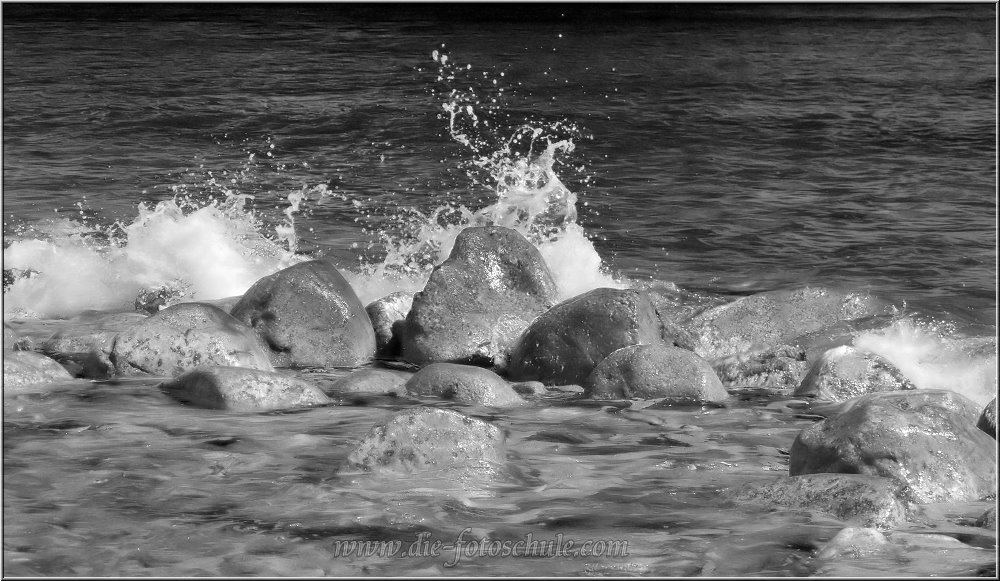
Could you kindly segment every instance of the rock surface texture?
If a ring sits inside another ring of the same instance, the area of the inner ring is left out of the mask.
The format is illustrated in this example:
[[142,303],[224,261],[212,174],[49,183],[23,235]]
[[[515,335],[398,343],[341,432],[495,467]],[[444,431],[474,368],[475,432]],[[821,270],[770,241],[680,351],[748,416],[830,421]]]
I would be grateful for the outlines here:
[[663,399],[679,403],[719,402],[728,398],[728,394],[711,366],[692,351],[657,343],[649,345],[632,345],[616,350],[601,361],[584,382],[585,394],[594,399]]
[[202,408],[238,411],[268,411],[329,403],[329,399],[319,388],[308,383],[277,372],[235,367],[206,366],[190,370],[161,385],[161,389],[177,400]]
[[431,395],[464,403],[500,407],[520,405],[525,402],[504,379],[491,371],[478,367],[447,363],[434,363],[423,368],[411,377],[406,383],[406,389],[411,394],[420,396]]
[[795,396],[812,396],[829,401],[842,401],[870,393],[890,391],[911,390],[916,388],[899,369],[879,355],[858,350],[850,346],[842,346],[827,351],[815,362],[794,392]]
[[44,355],[29,351],[16,351],[4,348],[3,355],[3,392],[10,393],[24,391],[50,383],[60,381],[72,380],[73,376],[61,365],[56,361]]

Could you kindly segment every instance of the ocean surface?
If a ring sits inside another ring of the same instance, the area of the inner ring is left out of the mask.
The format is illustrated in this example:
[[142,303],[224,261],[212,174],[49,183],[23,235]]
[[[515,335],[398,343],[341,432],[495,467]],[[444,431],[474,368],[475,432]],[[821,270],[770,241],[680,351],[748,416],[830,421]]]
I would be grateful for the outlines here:
[[[89,311],[131,311],[138,291],[168,288],[194,301],[237,296],[259,278],[305,258],[334,258],[365,303],[396,290],[418,291],[463,226],[496,222],[516,227],[541,249],[565,298],[599,286],[674,288],[719,300],[808,284],[872,293],[898,306],[900,317],[867,341],[915,377],[918,387],[951,387],[983,404],[996,394],[996,359],[930,356],[957,339],[997,335],[996,6],[990,3],[888,5],[434,4],[6,5],[2,21],[4,320],[35,339]],[[413,403],[389,399],[282,414],[242,415],[190,409],[165,399],[152,380],[110,384],[78,380],[50,392],[4,397],[4,569],[8,575],[702,575],[914,575],[995,572],[995,533],[982,531],[933,558],[923,551],[845,563],[818,562],[806,548],[830,539],[843,524],[821,514],[789,511],[740,514],[722,505],[717,491],[745,480],[787,473],[787,450],[798,431],[816,421],[788,397],[739,397],[727,408],[632,412],[560,399],[545,407],[491,414],[510,432],[511,474],[485,484],[430,478],[415,483],[340,472],[337,467],[372,424]],[[423,532],[448,542],[469,526],[467,538],[628,539],[628,558],[472,558],[446,568],[444,556],[350,558],[332,555],[335,540],[412,540]],[[346,370],[298,370],[325,386]],[[980,514],[989,503],[946,510]]]

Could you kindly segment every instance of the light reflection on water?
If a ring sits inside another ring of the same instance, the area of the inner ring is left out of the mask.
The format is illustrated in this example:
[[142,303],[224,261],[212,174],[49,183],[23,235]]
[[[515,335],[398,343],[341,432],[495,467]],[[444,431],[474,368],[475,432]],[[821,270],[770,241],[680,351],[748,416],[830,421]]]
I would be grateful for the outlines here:
[[[443,403],[373,398],[364,405],[337,405],[286,413],[242,414],[196,409],[177,404],[155,389],[155,381],[91,384],[79,381],[46,393],[4,397],[4,568],[10,575],[399,575],[422,574],[465,575],[769,575],[842,574],[863,569],[878,574],[954,573],[992,562],[992,551],[965,545],[950,547],[951,557],[931,560],[916,552],[844,563],[820,562],[811,552],[845,525],[827,515],[805,511],[735,509],[723,500],[721,491],[751,479],[769,479],[788,473],[785,453],[798,432],[814,420],[794,410],[795,399],[747,391],[723,408],[628,409],[556,398],[543,405],[503,411],[468,408],[462,411],[492,420],[507,428],[508,464],[492,475],[432,471],[416,475],[364,473],[341,467],[354,444],[376,423],[402,407]],[[443,549],[437,556],[347,558],[334,556],[335,540],[398,541],[406,548],[424,532],[448,545],[467,527],[466,539],[517,540],[531,534],[534,539],[627,540],[628,557],[489,558],[463,555],[453,568],[454,553]],[[982,512],[988,504],[975,502],[964,509],[970,516]]]

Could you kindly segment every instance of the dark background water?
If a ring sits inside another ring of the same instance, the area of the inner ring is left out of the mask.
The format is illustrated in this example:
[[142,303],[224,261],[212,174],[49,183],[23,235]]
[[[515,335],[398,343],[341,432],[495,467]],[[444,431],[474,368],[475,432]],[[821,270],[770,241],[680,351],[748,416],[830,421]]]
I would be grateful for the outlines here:
[[[672,281],[689,288],[741,293],[807,282],[862,288],[989,323],[996,315],[996,109],[994,4],[896,5],[509,4],[363,5],[3,5],[4,231],[82,202],[85,215],[106,223],[134,218],[137,202],[167,199],[178,189],[208,192],[210,176],[239,174],[238,191],[255,194],[260,215],[278,221],[289,191],[325,183],[344,196],[315,205],[298,223],[311,251],[329,253],[352,265],[357,258],[351,243],[373,239],[361,229],[393,229],[400,208],[428,210],[450,201],[485,206],[492,192],[469,181],[469,152],[450,138],[441,107],[449,90],[458,88],[498,101],[493,108],[512,124],[569,122],[580,129],[575,151],[556,166],[562,179],[580,198],[580,219],[608,266],[628,276]],[[438,82],[434,48],[471,67],[450,82]]]

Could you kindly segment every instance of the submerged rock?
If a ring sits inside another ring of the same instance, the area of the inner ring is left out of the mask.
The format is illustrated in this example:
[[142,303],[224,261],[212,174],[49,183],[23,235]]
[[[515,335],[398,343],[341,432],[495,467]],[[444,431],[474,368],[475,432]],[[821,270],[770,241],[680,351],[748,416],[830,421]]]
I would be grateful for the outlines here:
[[581,384],[604,358],[622,347],[640,344],[674,344],[674,337],[663,326],[647,294],[640,291],[598,288],[558,304],[535,319],[515,344],[511,354],[508,376],[514,381],[539,380],[547,385],[562,384]]
[[794,475],[773,480],[748,482],[728,495],[736,504],[786,508],[819,510],[829,513],[839,519],[869,527],[890,529],[905,520],[911,499],[909,488],[904,484],[893,479],[861,474],[841,474],[822,473],[816,474]]
[[338,380],[331,386],[333,390],[346,393],[376,393],[402,395],[406,393],[405,385],[410,374],[381,369],[364,368],[353,372],[349,375]]
[[806,287],[801,289],[770,291],[744,297],[730,303],[711,308],[692,317],[687,325],[699,341],[695,351],[707,360],[748,351],[760,351],[782,344],[795,345],[794,339],[842,321],[890,313],[891,307],[887,303],[867,294],[849,293],[819,287]]
[[451,468],[482,469],[490,470],[505,462],[505,435],[502,429],[485,421],[467,416],[454,410],[421,407],[396,413],[385,422],[374,426],[348,458],[349,465],[366,470],[387,469],[405,472]]
[[161,384],[161,389],[177,400],[202,408],[238,411],[266,411],[329,403],[329,399],[319,388],[306,382],[277,372],[235,367],[204,366],[186,372],[170,381]]
[[850,400],[841,412],[801,431],[790,450],[789,473],[795,475],[826,472],[875,475],[893,478],[909,486],[917,502],[974,501],[995,493],[997,484],[995,441],[975,427],[976,407],[960,394],[943,390],[916,390],[912,391],[873,393]]
[[736,354],[712,360],[711,365],[725,387],[747,387],[789,389],[798,386],[808,367],[805,352],[802,348],[786,345],[779,346],[760,352],[752,352]]
[[584,382],[585,394],[594,399],[663,399],[679,403],[717,402],[727,399],[728,394],[711,366],[693,352],[677,347],[660,344],[646,345],[632,345],[616,350],[601,361]]
[[460,233],[448,258],[434,269],[423,290],[414,296],[412,306],[404,322],[396,326],[401,342],[401,359],[412,363],[447,362],[504,366],[511,344],[534,318],[556,302],[557,287],[539,251],[519,233],[509,228],[489,226],[466,228]]
[[997,399],[995,396],[986,406],[983,410],[977,423],[977,427],[991,436],[996,440],[997,432],[996,420],[997,408]]
[[849,346],[842,346],[827,351],[812,366],[800,385],[795,389],[794,396],[813,396],[823,400],[842,401],[869,393],[917,389],[891,362],[876,354],[859,350]]
[[376,300],[365,307],[371,321],[375,333],[376,345],[376,356],[383,358],[393,358],[399,355],[400,349],[400,340],[393,330],[394,325],[398,322],[404,321],[412,306],[413,296],[405,292],[395,292]]
[[7,393],[23,391],[27,388],[40,386],[45,384],[73,379],[72,375],[61,365],[55,360],[38,353],[27,351],[16,351],[4,348],[3,353],[3,391]]
[[857,559],[884,551],[890,547],[890,543],[887,537],[876,529],[860,527],[847,527],[838,532],[831,540],[821,547],[817,553],[816,557],[822,559],[841,559],[846,558]]
[[406,383],[406,388],[409,393],[420,396],[431,395],[468,404],[476,404],[497,407],[520,405],[525,402],[502,377],[484,368],[450,363],[434,363],[423,368],[411,377]]
[[163,376],[174,376],[201,365],[234,366],[265,370],[272,369],[266,352],[252,331],[237,320],[218,308],[204,303],[182,303],[164,309],[116,335],[110,355],[110,360],[117,375],[134,375],[144,373]]
[[375,355],[375,333],[367,313],[351,286],[331,262],[324,260],[313,260],[294,265],[258,280],[232,309],[232,316],[253,328],[270,350],[271,361],[276,366],[358,366],[370,361]]

